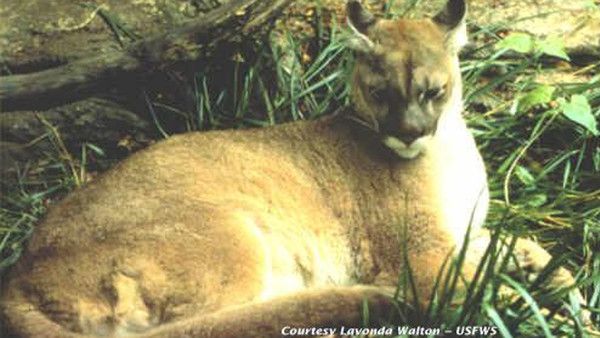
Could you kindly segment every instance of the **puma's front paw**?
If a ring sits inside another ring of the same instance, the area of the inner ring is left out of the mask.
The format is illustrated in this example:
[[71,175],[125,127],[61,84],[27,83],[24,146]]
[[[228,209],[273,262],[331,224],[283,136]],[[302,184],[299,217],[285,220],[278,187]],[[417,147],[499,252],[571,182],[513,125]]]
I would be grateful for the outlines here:
[[[508,267],[508,273],[522,276],[523,271],[528,282],[532,282],[536,280],[548,265],[552,257],[548,252],[535,242],[525,239],[519,239],[516,244],[513,254],[516,261],[511,261]],[[571,272],[561,266],[553,271],[544,281],[544,286],[553,290],[557,290],[571,288],[575,285],[576,281]],[[579,314],[579,317],[585,327],[592,328],[591,312],[583,308]],[[582,306],[586,306],[586,302],[579,290],[575,288],[570,292]],[[569,315],[568,310],[564,310],[565,315]]]

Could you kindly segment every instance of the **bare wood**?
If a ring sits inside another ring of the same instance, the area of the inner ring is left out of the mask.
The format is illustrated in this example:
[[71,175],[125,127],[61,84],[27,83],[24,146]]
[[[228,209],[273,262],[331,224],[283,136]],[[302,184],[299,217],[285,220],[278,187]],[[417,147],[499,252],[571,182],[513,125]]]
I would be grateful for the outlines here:
[[[52,143],[43,140],[49,129],[38,119],[37,115],[54,127],[59,129],[61,138],[71,150],[78,149],[84,142],[91,143],[113,153],[119,149],[117,145],[127,134],[138,140],[150,139],[152,132],[152,126],[135,112],[115,102],[99,98],[89,98],[71,104],[58,106],[45,111],[16,111],[3,113],[0,118],[0,135],[2,135],[0,145],[0,175],[13,170],[17,167],[21,167],[28,161],[47,157],[46,152],[53,148]],[[3,180],[11,180],[8,176],[4,175]]]
[[[27,110],[2,113],[0,120],[0,135],[2,135],[2,141],[23,144],[35,143],[36,139],[48,131],[36,117],[36,114],[40,114],[54,126],[60,129],[66,143],[71,144],[77,144],[85,141],[94,143],[103,141],[117,143],[124,134],[136,132],[147,134],[151,133],[151,126],[135,112],[128,109],[122,105],[106,99],[98,98],[90,98],[70,104],[54,107],[45,111],[33,111]],[[98,126],[110,127],[107,130]]]
[[218,44],[228,41],[233,41],[241,35],[252,34],[279,14],[282,9],[292,1],[289,0],[232,0],[199,19],[177,29],[134,43],[127,49],[107,54],[93,56],[58,67],[34,73],[0,77],[0,108],[4,111],[37,107],[41,101],[48,100],[55,97],[65,97],[69,98],[95,91],[105,86],[118,77],[161,69],[173,64],[188,61],[194,61],[210,55]]

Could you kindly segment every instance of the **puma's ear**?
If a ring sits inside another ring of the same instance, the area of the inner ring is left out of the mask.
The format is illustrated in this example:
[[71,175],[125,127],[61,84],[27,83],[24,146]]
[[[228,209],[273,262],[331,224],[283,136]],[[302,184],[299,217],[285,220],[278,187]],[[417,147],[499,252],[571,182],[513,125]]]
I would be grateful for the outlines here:
[[359,0],[348,0],[346,5],[347,17],[347,21],[348,25],[353,32],[353,36],[350,42],[350,48],[361,51],[369,51],[374,47],[374,43],[367,35],[368,29],[374,25],[378,21],[373,14],[372,14],[364,8]]
[[467,43],[466,19],[467,7],[465,0],[448,0],[444,8],[438,14],[433,17],[433,21],[445,31],[447,35],[447,44],[449,48],[457,52]]

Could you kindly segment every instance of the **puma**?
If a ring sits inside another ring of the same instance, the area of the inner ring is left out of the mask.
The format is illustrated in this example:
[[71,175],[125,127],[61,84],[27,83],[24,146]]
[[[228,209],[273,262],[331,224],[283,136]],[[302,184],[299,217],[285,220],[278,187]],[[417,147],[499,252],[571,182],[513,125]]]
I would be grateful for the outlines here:
[[[411,266],[420,300],[429,299],[437,274],[449,253],[460,248],[470,223],[475,234],[485,219],[488,198],[484,163],[461,115],[461,81],[457,53],[466,40],[465,16],[466,6],[464,0],[450,0],[442,11],[431,19],[393,21],[375,18],[357,1],[347,2],[348,20],[353,36],[349,43],[358,56],[353,75],[352,107],[335,115],[315,121],[296,122],[263,129],[193,133],[173,137],[137,153],[91,183],[73,193],[51,209],[30,240],[22,257],[5,278],[0,301],[0,315],[10,337],[275,337],[290,328],[356,326],[361,324],[363,299],[368,299],[372,316],[391,310],[388,295],[395,286],[407,258]],[[539,272],[551,257],[535,243],[521,240],[515,254],[523,266]],[[563,268],[552,276],[551,284],[568,287],[574,280]],[[469,251],[465,275],[474,269],[478,260],[477,250]],[[485,245],[473,240],[474,248]]]

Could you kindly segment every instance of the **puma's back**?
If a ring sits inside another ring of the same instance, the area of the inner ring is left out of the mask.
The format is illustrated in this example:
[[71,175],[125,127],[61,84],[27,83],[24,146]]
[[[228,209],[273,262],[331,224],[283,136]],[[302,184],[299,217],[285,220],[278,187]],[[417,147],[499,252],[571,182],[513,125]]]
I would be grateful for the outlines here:
[[355,1],[348,1],[349,23],[354,35],[349,43],[358,55],[353,76],[352,107],[336,115],[316,121],[291,123],[264,129],[194,133],[172,137],[136,154],[54,206],[36,230],[22,258],[9,274],[0,299],[0,313],[10,333],[20,337],[123,336],[139,333],[147,337],[255,337],[278,336],[284,326],[359,325],[363,297],[367,296],[384,310],[387,304],[382,295],[393,287],[405,261],[402,252],[408,252],[419,292],[428,296],[440,266],[450,251],[462,241],[474,211],[476,227],[482,223],[487,205],[487,193],[483,163],[461,116],[461,83],[456,53],[463,42],[465,2],[453,0],[432,20],[376,20]]

